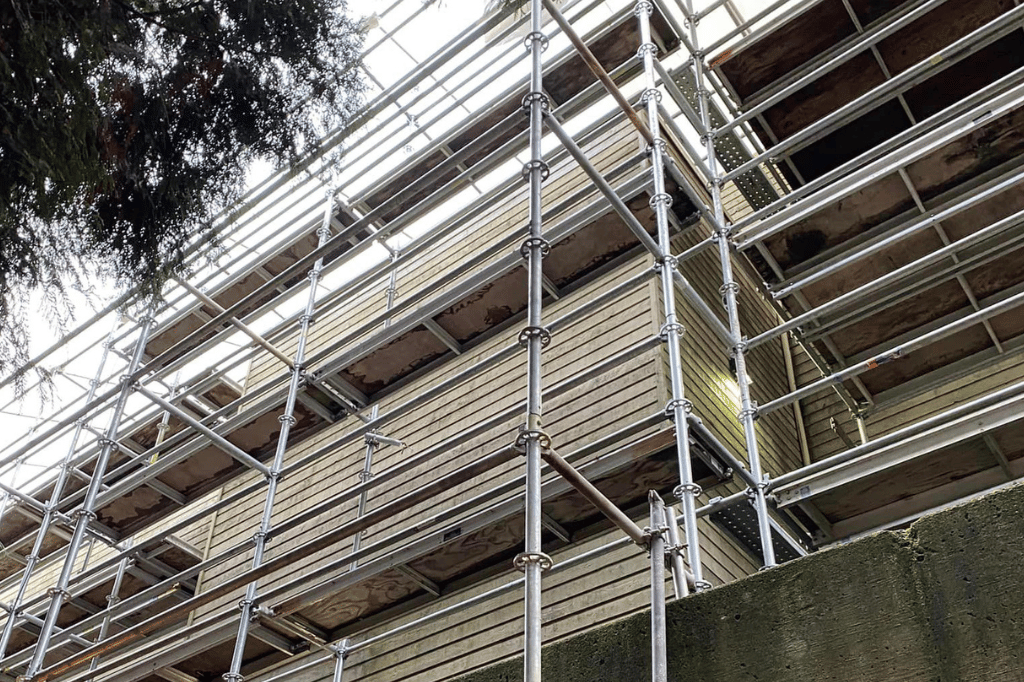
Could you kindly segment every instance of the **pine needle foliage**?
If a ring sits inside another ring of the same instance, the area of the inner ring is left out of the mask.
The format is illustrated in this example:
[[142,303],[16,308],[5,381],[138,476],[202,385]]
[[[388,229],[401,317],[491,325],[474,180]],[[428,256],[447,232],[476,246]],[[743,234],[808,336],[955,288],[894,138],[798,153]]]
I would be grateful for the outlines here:
[[363,38],[341,0],[0,0],[0,375],[26,360],[29,321],[41,299],[45,316],[59,327],[67,323],[68,290],[83,289],[96,275],[113,278],[119,286],[139,286],[144,296],[159,291],[166,278],[182,270],[187,243],[210,233],[214,214],[241,196],[245,170],[256,158],[291,164],[316,153],[323,135],[346,121],[359,106],[364,86],[356,68]]

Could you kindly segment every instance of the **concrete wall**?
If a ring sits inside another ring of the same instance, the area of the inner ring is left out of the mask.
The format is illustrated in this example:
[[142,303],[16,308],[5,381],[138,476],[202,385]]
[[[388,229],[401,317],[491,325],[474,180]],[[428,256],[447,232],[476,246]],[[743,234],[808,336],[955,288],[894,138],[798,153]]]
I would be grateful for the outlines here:
[[[1024,485],[1017,485],[919,520],[907,531],[885,532],[817,554],[668,605],[669,678],[672,682],[834,680],[865,682],[985,682],[1024,681]],[[649,612],[643,612],[544,649],[544,678],[561,682],[637,682],[650,678]],[[457,682],[511,682],[523,679],[520,658],[459,678]]]

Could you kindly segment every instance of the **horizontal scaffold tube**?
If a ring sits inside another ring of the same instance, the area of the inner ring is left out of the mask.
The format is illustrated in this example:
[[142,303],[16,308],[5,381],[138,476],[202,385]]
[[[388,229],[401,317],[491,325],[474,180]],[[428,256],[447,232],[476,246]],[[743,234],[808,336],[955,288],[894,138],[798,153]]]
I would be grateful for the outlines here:
[[779,398],[769,402],[759,408],[759,413],[763,415],[868,371],[882,364],[895,361],[910,353],[1002,313],[1024,304],[1024,291],[1003,300],[901,344],[893,346],[874,356],[843,369]]

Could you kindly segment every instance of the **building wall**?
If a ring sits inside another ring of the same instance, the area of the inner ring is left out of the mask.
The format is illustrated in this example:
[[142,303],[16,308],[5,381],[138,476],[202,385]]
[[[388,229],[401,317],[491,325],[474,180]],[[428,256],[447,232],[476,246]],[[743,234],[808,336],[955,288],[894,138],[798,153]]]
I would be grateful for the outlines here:
[[[1024,636],[1024,615],[1019,558],[1024,549],[1024,487],[1019,484],[921,519],[906,531],[883,532],[831,550],[819,552],[721,588],[667,604],[667,643],[669,679],[675,682],[704,681],[737,682],[754,679],[770,682],[802,680],[877,682],[1018,682],[1023,679],[1020,644]],[[543,656],[544,676],[562,682],[631,682],[650,678],[650,615],[642,613],[545,648]],[[522,675],[522,659],[517,659],[459,678],[456,682],[506,682]]]
[[[351,655],[345,680],[440,680],[516,655],[521,645],[521,596],[517,590]],[[559,452],[566,453],[644,417],[661,412],[670,398],[666,352],[660,343],[556,398],[544,401],[545,426]],[[545,584],[544,637],[548,641],[570,636],[647,607],[649,583],[646,555],[630,545],[552,577]],[[521,403],[525,389],[525,354],[517,353],[459,387],[423,403],[382,430],[404,441],[406,448],[384,447],[374,459],[376,473],[506,408]],[[661,296],[654,277],[555,334],[544,354],[544,385],[552,385],[658,334],[662,323]],[[728,352],[681,296],[676,299],[687,331],[684,341],[687,392],[697,414],[741,459],[745,459],[742,433],[737,423],[738,387],[729,372]],[[525,226],[526,205],[520,192],[429,253],[401,266],[398,281],[399,297],[459,264],[468,255]],[[275,522],[356,484],[365,451],[360,440],[283,480],[274,508]],[[513,441],[523,414],[517,413],[453,450],[444,460],[418,469],[371,493],[370,509]],[[372,528],[361,539],[365,547],[408,524],[480,494],[522,473],[523,462],[519,458]],[[522,323],[515,323],[402,387],[380,403],[382,413],[476,361],[514,342]],[[735,580],[757,569],[753,559],[715,526],[700,523],[706,575],[716,585]],[[311,350],[382,310],[387,282],[382,278],[356,295],[351,304],[319,320],[311,340]],[[791,412],[779,412],[758,423],[766,469],[780,472],[799,465],[799,450]],[[545,303],[544,318],[550,321],[631,276],[653,268],[653,257],[642,253],[556,301]],[[213,554],[252,537],[264,500],[258,495],[217,514],[210,550]],[[781,344],[769,344],[751,357],[754,397],[779,394],[786,380]],[[588,154],[604,173],[641,150],[637,138],[623,125],[589,146]],[[720,269],[714,249],[682,265],[685,274],[715,310],[719,310]],[[444,596],[395,620],[358,634],[361,639],[502,584],[519,574],[510,571]],[[267,556],[272,557],[318,535],[322,529],[356,517],[355,500],[303,525],[298,533],[273,540]],[[767,327],[774,313],[744,273],[741,310],[745,331],[750,334]],[[579,171],[568,162],[555,166],[545,188],[546,206],[587,184]],[[302,565],[260,581],[263,591],[340,556],[352,547],[349,539],[315,555]],[[351,417],[288,452],[288,463],[354,427]],[[212,587],[250,565],[247,554],[206,573],[203,584]],[[615,539],[619,534],[605,532],[554,554],[556,562]],[[675,248],[684,249],[710,234],[700,223],[677,237]],[[254,364],[248,385],[254,386],[279,372],[270,360]],[[740,489],[734,480],[706,492],[700,501]],[[234,598],[210,605],[198,615],[235,607]],[[228,493],[251,482],[252,476],[242,476],[224,489]],[[667,422],[635,437],[670,427]],[[301,656],[282,667],[302,664]]]

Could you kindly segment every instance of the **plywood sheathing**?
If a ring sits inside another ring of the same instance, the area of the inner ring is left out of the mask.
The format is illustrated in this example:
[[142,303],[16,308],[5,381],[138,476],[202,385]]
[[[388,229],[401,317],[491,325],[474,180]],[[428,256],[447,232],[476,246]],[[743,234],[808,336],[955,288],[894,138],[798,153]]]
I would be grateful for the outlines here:
[[[498,519],[477,531],[460,534],[422,556],[408,562],[408,566],[430,579],[442,585],[464,580],[467,576],[507,567],[516,553],[521,551],[524,525],[521,510]],[[299,612],[301,617],[328,631],[337,630],[423,594],[423,589],[411,582],[407,576],[397,571],[386,571],[325,598]],[[646,455],[639,450],[632,461],[607,475],[591,481],[620,508],[627,509],[645,503],[648,491],[654,489],[667,493],[677,481],[675,452],[673,448]],[[574,490],[544,502],[544,511],[577,537],[579,533],[589,535],[611,527],[601,514]],[[710,488],[719,482],[700,460],[695,460],[695,476],[702,486]],[[565,544],[545,530],[546,551],[550,551]],[[667,431],[649,440],[649,444],[671,441],[671,432]],[[458,534],[458,524],[454,523],[450,532]]]
[[[193,498],[215,489],[247,468],[219,448],[207,446],[159,475],[158,479],[180,493]],[[150,488],[142,486],[115,500],[97,511],[99,521],[122,534],[130,534],[177,508],[177,504]],[[277,418],[283,413],[283,404],[263,413],[226,436],[228,440],[257,459],[266,461],[273,455],[281,425]],[[298,442],[324,427],[328,423],[300,404],[295,409],[296,424],[292,427],[293,442]]]
[[[815,498],[815,505],[831,521],[838,522],[965,478],[971,475],[998,466],[995,458],[983,440],[979,438],[962,442],[936,452],[934,456],[914,460],[909,463],[858,480]],[[1015,423],[992,432],[1008,460],[1012,461],[1024,455],[1024,424]]]
[[[806,68],[811,58],[855,39],[852,22],[840,0],[828,0],[815,5],[775,31],[717,64],[718,72],[727,79],[743,105],[758,99],[758,93],[796,69]],[[866,50],[763,112],[770,130],[755,126],[765,145],[770,147],[776,140],[784,140],[887,80],[873,53]],[[982,0],[970,3],[947,2],[879,43],[878,52],[894,77],[1015,6],[1010,0]],[[916,121],[935,113],[1024,64],[1024,34],[1015,31],[907,91],[904,97]],[[792,162],[808,182],[912,125],[901,104],[893,97],[823,138],[792,155]],[[862,24],[867,25],[902,3],[890,2],[851,3]],[[781,169],[799,185],[786,164]]]

